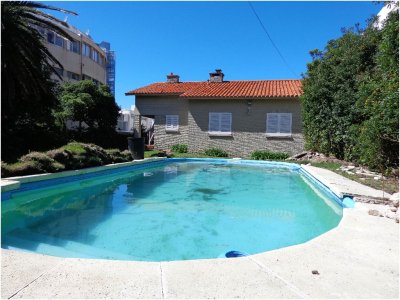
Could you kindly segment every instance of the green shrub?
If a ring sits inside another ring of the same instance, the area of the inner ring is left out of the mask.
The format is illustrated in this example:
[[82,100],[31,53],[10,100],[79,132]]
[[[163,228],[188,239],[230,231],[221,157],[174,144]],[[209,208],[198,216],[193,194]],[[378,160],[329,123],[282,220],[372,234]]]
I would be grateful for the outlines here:
[[188,146],[185,144],[176,144],[172,146],[171,149],[172,152],[183,153],[187,153],[188,151]]
[[36,152],[32,152],[28,154],[23,156],[18,160],[23,163],[30,162],[35,162],[35,168],[39,169],[43,172],[55,172],[60,171],[65,169],[65,166],[47,155],[46,153]]
[[2,164],[1,169],[1,176],[4,177],[9,177],[20,176],[37,174],[46,173],[41,167],[40,169],[40,164],[36,161],[27,161],[25,162],[19,162],[12,164]]
[[127,162],[132,160],[132,158],[131,154],[128,150],[122,151],[121,151],[118,149],[106,149],[105,151],[109,156],[111,159],[113,164],[114,163]]
[[205,149],[205,154],[209,156],[216,157],[228,157],[228,153],[223,150],[218,148],[211,148],[206,150]]
[[75,142],[72,142],[60,148],[68,153],[69,151],[72,155],[65,164],[67,169],[78,169],[88,167],[98,166],[111,163],[112,159],[103,148],[93,144],[87,144]]
[[132,161],[131,153],[127,150],[123,151],[116,149],[110,149],[106,150],[96,145],[73,142],[59,148],[44,153],[40,152],[32,152],[21,157],[18,162],[13,164],[1,163],[1,173],[2,177],[19,176],[55,172],[66,170],[77,169],[89,167],[99,166],[111,163],[124,162]]
[[66,166],[67,166],[72,159],[73,159],[73,155],[72,152],[66,149],[61,148],[57,148],[59,149],[50,150],[45,153],[49,156],[49,157]]
[[290,156],[286,153],[280,152],[274,152],[267,150],[258,150],[251,153],[250,158],[256,160],[283,160],[289,157]]

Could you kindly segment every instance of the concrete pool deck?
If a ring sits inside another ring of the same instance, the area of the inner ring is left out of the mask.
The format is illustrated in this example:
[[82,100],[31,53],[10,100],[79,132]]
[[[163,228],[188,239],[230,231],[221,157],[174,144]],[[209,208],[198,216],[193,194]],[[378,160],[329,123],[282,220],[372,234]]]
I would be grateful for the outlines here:
[[215,259],[163,262],[112,261],[108,260],[65,258],[2,249],[1,294],[3,298],[181,298],[391,298],[399,298],[399,225],[391,219],[371,216],[367,210],[374,209],[375,204],[357,203],[354,209],[344,209],[342,219],[338,227],[306,243],[246,257],[225,259]]

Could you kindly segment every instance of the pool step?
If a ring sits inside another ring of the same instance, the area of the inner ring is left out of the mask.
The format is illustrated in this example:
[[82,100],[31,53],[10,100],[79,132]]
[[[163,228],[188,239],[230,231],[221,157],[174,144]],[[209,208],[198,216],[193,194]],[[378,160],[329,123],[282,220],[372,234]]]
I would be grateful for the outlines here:
[[85,254],[74,251],[71,251],[59,246],[55,246],[48,244],[34,242],[26,239],[22,239],[17,237],[3,237],[2,248],[13,250],[17,250],[31,252],[49,255],[62,257],[79,258],[94,258]]
[[[62,257],[85,258],[97,258],[110,259],[131,260],[135,260],[135,257],[108,250],[95,247],[85,244],[73,241],[61,239],[54,237],[50,237],[33,232],[29,230],[19,230],[14,232],[12,237],[3,237],[3,245],[9,245],[5,248],[12,249],[20,249],[33,252]],[[42,242],[44,241],[49,241],[46,243]]]

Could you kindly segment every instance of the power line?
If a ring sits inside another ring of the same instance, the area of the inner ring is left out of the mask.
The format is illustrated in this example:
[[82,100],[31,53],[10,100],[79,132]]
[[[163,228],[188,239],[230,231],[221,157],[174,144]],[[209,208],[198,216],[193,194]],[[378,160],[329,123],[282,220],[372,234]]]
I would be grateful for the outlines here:
[[278,48],[273,41],[266,28],[261,20],[258,15],[253,6],[251,2],[249,1],[248,3],[254,14],[258,20],[265,33],[273,46],[287,67],[290,72],[296,77],[298,76],[293,72],[293,71],[281,53]]

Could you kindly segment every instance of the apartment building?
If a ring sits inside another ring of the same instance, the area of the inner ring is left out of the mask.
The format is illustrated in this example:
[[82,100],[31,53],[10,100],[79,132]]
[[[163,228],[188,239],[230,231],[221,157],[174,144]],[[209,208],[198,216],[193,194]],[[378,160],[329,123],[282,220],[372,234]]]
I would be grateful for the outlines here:
[[[73,82],[81,80],[92,80],[96,83],[107,84],[107,56],[106,51],[93,41],[90,35],[82,32],[76,28],[68,24],[67,25],[62,28],[69,33],[71,38],[67,39],[52,31],[36,26],[38,30],[42,35],[44,39],[44,42],[50,53],[62,64],[63,68],[55,67],[56,71],[61,77],[64,82]],[[52,78],[59,81],[59,77],[54,74]]]

